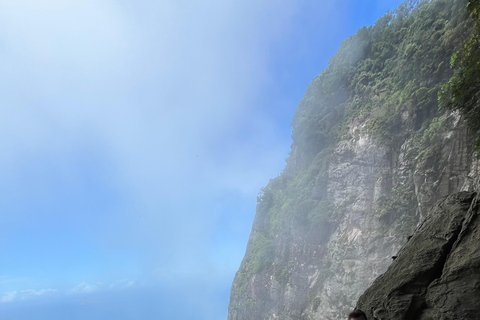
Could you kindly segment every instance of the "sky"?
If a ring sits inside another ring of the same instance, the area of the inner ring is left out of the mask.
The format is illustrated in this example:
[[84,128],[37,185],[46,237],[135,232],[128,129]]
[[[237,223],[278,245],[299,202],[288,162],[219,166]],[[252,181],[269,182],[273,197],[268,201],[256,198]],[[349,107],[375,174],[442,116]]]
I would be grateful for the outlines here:
[[401,0],[332,1],[292,0],[161,0],[0,0],[0,320],[127,319],[226,319],[230,286],[244,254],[255,211],[256,197],[261,187],[282,171],[291,143],[291,117],[309,82],[325,68],[343,40],[364,25],[372,25],[387,9],[394,9]]

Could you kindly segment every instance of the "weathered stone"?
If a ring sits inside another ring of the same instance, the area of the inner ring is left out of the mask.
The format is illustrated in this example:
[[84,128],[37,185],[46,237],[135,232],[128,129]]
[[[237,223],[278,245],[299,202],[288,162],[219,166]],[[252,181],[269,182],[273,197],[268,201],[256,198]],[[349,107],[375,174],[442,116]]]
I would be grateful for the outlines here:
[[[290,320],[297,319],[314,320],[323,316],[329,319],[342,319],[364,290],[391,264],[398,264],[398,259],[392,262],[391,258],[400,248],[431,204],[448,193],[477,189],[478,162],[471,146],[471,141],[462,119],[455,113],[450,113],[442,129],[443,145],[438,156],[440,167],[452,169],[435,172],[427,165],[415,166],[405,155],[411,143],[407,138],[394,158],[389,157],[387,150],[370,137],[361,123],[352,123],[350,130],[356,133],[355,138],[340,141],[333,152],[328,171],[329,177],[326,192],[336,208],[335,216],[337,220],[331,233],[326,233],[327,241],[314,239],[326,232],[308,233],[294,224],[274,239],[275,257],[274,268],[259,273],[248,279],[241,280],[243,286],[249,289],[239,294],[239,280],[235,279],[232,289],[229,320],[251,320],[250,313],[261,319],[275,319]],[[378,212],[378,198],[383,194],[388,194],[397,186],[417,191],[414,196],[418,205],[416,214],[414,207],[411,212],[398,212],[384,219]],[[256,230],[265,228],[264,217],[256,216],[250,242],[255,241]],[[276,267],[284,264],[286,279],[282,284],[275,278]],[[246,267],[243,262],[240,272]],[[250,254],[247,248],[246,260]],[[429,179],[423,178],[429,174]]]
[[356,307],[366,312],[370,319],[387,320],[420,320],[439,319],[443,320],[464,319],[477,319],[480,312],[480,256],[479,250],[480,240],[479,199],[475,193],[462,192],[449,196],[440,202],[427,214],[426,218],[415,231],[412,237],[400,250],[397,258],[383,275],[377,278],[370,288],[361,296]]
[[[462,13],[466,4],[463,0],[423,2],[426,16],[443,8],[443,15],[435,14],[431,20],[440,19],[434,25],[448,28],[439,33],[437,29],[414,34],[418,29],[402,33],[409,40],[398,44],[398,48],[419,43],[418,38],[447,37],[431,50],[441,54],[431,67],[438,74],[433,78],[429,72],[422,80],[397,77],[383,79],[384,75],[401,73],[406,77],[417,74],[410,62],[422,68],[432,63],[422,56],[406,61],[403,49],[384,56],[389,58],[376,66],[396,65],[399,69],[352,74],[361,55],[351,50],[339,50],[340,55],[332,58],[333,63],[310,84],[293,118],[292,149],[285,170],[266,187],[260,200],[246,253],[232,286],[229,309],[229,320],[315,320],[319,319],[340,320],[352,309],[362,292],[391,265],[397,265],[401,256],[392,259],[436,201],[444,196],[461,191],[477,191],[479,187],[479,164],[471,136],[461,115],[457,112],[437,109],[437,90],[452,75],[449,68],[450,54],[458,50],[462,40]],[[376,311],[380,314],[389,307],[398,310],[409,310],[417,305],[416,292],[407,291]],[[365,34],[382,25],[365,30],[346,41],[347,47],[353,43],[374,47],[374,38],[365,40]],[[440,253],[426,252],[420,259],[426,263]],[[433,306],[438,301],[427,296],[424,303]],[[366,66],[376,59],[377,50],[373,50]],[[405,85],[413,90],[407,91],[397,90]],[[439,282],[431,292],[442,288]],[[357,78],[370,83],[356,83]],[[418,101],[416,96],[422,96],[426,100]],[[410,68],[411,73],[402,73]]]

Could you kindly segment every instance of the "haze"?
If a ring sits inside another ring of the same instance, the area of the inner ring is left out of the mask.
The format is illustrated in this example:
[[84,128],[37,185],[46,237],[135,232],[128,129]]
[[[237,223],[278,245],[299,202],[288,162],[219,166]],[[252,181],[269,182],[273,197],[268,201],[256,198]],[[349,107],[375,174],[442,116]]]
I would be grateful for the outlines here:
[[256,197],[261,187],[282,171],[290,145],[290,120],[307,84],[323,69],[342,41],[362,26],[371,24],[388,9],[393,9],[401,1],[256,1],[248,0],[176,1],[0,0],[0,73],[2,105],[0,109],[0,222],[0,314],[7,319],[210,319],[226,319],[230,286],[244,253],[255,211]]

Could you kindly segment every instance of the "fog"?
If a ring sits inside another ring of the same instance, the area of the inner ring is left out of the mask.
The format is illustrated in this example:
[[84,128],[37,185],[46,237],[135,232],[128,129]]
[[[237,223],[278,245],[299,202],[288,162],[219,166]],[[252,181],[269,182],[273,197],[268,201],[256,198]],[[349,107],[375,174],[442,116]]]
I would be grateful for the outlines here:
[[[34,309],[46,319],[64,319],[66,313],[85,312],[107,315],[119,305],[132,311],[122,313],[124,317],[187,319],[195,309],[197,319],[225,319],[229,287],[243,255],[254,214],[256,196],[261,187],[281,172],[290,148],[290,118],[309,81],[321,71],[344,38],[365,24],[372,24],[385,10],[393,8],[399,1],[326,2],[306,1],[156,1],[24,0],[10,1],[0,0],[0,67],[1,71],[0,146],[0,257],[0,310],[8,311],[14,319],[27,319]],[[155,306],[156,300],[164,313],[137,313]],[[80,310],[85,301],[96,301],[93,309]],[[168,308],[185,308],[174,318]]]

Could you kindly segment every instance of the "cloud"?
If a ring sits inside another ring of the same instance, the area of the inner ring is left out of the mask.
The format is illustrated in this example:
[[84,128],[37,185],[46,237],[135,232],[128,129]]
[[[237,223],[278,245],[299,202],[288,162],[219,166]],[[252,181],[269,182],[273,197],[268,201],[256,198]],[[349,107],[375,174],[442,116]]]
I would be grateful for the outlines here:
[[88,294],[96,292],[104,291],[116,291],[124,289],[130,288],[136,285],[135,281],[127,279],[119,279],[121,280],[116,280],[110,283],[106,283],[98,282],[94,283],[82,282],[71,289],[67,291],[67,293],[74,294]]
[[61,290],[49,288],[47,289],[35,289],[17,290],[0,293],[0,303],[9,303],[17,301],[22,301],[54,296],[77,295],[86,295],[98,292],[116,291],[133,287],[137,284],[135,281],[127,279],[120,279],[107,284],[96,282],[97,283],[82,282],[70,289],[61,291]]
[[101,283],[97,283],[93,284],[85,282],[82,282],[69,291],[74,294],[86,294],[95,292],[100,290],[104,288],[103,284]]
[[[268,1],[257,5],[218,1],[208,4],[194,3],[185,7],[173,1],[140,6],[127,16],[128,6],[116,6],[111,2],[86,1],[63,5],[56,1],[48,1],[47,10],[34,5],[32,10],[14,9],[11,17],[3,19],[3,34],[9,35],[3,55],[11,65],[19,68],[6,69],[10,81],[20,81],[5,87],[13,88],[19,95],[9,93],[9,97],[16,100],[12,108],[7,107],[4,126],[8,129],[9,139],[1,139],[5,143],[13,142],[8,149],[53,154],[64,151],[68,143],[81,144],[81,137],[100,139],[113,155],[113,163],[126,178],[137,186],[155,185],[159,191],[173,194],[186,184],[184,176],[177,174],[181,167],[194,177],[202,173],[209,163],[222,164],[213,152],[226,143],[222,137],[226,138],[249,125],[245,120],[245,115],[256,110],[250,103],[266,75],[265,65],[267,40],[271,33],[280,33],[287,9],[280,10]],[[280,16],[265,26],[260,16],[267,13]],[[252,153],[262,151],[258,148],[247,150],[245,145],[237,161]],[[267,119],[260,119],[267,124],[256,126],[260,133],[270,126]],[[240,20],[250,18],[252,23],[239,26]],[[44,10],[51,13],[54,22],[48,22]],[[257,32],[261,26],[270,31]],[[20,101],[25,106],[18,108]]]
[[17,229],[25,228],[25,224],[40,225],[51,221],[48,228],[73,228],[88,235],[96,245],[104,248],[133,247],[141,264],[183,265],[184,257],[192,256],[191,261],[200,261],[219,216],[225,213],[214,210],[217,199],[227,194],[250,197],[253,208],[258,189],[283,168],[289,141],[258,103],[257,98],[269,84],[268,57],[272,42],[280,38],[295,8],[292,1],[229,1],[216,0],[207,2],[147,1],[133,4],[108,1],[46,1],[45,6],[25,0],[19,4],[0,2],[6,10],[0,14],[0,37],[5,40],[0,54],[2,58],[0,92],[5,99],[0,125],[4,133],[0,139],[0,173],[6,177],[0,184],[0,191],[15,213],[7,217]]
[[44,289],[38,290],[28,289],[30,290],[13,291],[7,292],[2,293],[4,294],[0,294],[0,303],[10,303],[16,301],[23,300],[27,300],[55,294],[59,291],[55,289]]
[[17,291],[10,291],[12,292],[7,292],[3,293],[0,297],[0,303],[7,303],[12,302],[16,299],[17,295]]
[[31,289],[27,290],[19,291],[22,296],[22,298],[29,297],[42,296],[48,294],[52,294],[58,292],[58,290],[54,289],[48,289],[34,290]]

